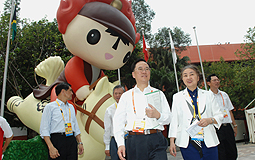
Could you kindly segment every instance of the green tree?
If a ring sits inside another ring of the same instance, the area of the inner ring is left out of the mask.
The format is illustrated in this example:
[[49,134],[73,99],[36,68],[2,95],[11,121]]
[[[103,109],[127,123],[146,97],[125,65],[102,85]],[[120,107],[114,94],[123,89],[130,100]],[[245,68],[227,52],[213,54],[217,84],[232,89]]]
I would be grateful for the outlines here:
[[132,0],[132,10],[135,16],[136,22],[136,24],[137,32],[141,34],[141,35],[143,34],[145,35],[145,39],[148,40],[147,43],[151,43],[153,37],[151,33],[151,23],[155,16],[155,13],[150,7],[144,0]]
[[241,45],[241,49],[236,51],[235,54],[241,58],[244,59],[248,59],[250,60],[255,58],[255,27],[251,28],[249,28],[246,35],[244,37],[246,38],[245,43],[242,43]]
[[[15,40],[11,43],[10,49],[8,66],[7,81],[6,88],[5,105],[10,96],[17,95],[24,98],[28,96],[32,91],[32,89],[36,88],[40,83],[44,83],[45,80],[40,77],[35,75],[34,68],[42,61],[50,56],[61,56],[65,63],[73,56],[67,49],[62,39],[62,36],[58,29],[57,21],[49,22],[44,18],[36,22],[29,22],[26,19],[20,20],[17,13],[17,32]],[[9,1],[6,1],[5,6],[5,10],[0,19],[1,22],[0,27],[1,31],[0,36],[0,62],[1,66],[0,75],[0,85],[2,86],[5,58],[7,37],[8,27],[10,15],[10,8]],[[11,113],[5,108],[6,117],[11,124],[16,126],[14,120],[18,118]],[[17,12],[19,9],[18,2],[17,4]]]
[[186,46],[189,46],[191,43],[190,34],[185,33],[181,28],[175,27],[171,31],[169,27],[165,27],[158,29],[158,31],[159,32],[155,33],[152,45],[153,45],[153,48],[162,47],[166,47],[166,48],[171,46],[170,42],[169,31],[170,30],[172,37],[174,45],[176,49],[176,52],[180,54],[183,50],[186,50]]
[[235,108],[234,112],[235,118],[244,118],[244,110],[243,112],[244,107],[248,104],[254,99],[255,91],[255,71],[254,60],[246,61],[234,61],[229,63],[224,61],[222,58],[220,62],[210,62],[204,63],[204,69],[205,73],[207,76],[214,73],[218,75],[220,80],[221,80],[220,85],[220,90],[227,92]]
[[[166,96],[167,99],[170,106],[172,102],[172,98],[173,94],[177,92],[176,82],[173,63],[172,55],[171,50],[170,51],[171,47],[169,36],[169,30],[170,30],[173,40],[175,48],[177,53],[181,54],[181,51],[185,50],[187,45],[188,46],[191,42],[191,38],[190,40],[189,34],[185,34],[180,28],[176,27],[174,27],[173,31],[166,27],[162,27],[164,28],[159,29],[157,33],[154,35],[153,46],[150,50],[150,60],[152,69],[151,72],[151,79],[150,84],[155,87],[162,90]],[[181,68],[185,66],[189,60],[189,58],[184,56],[181,60],[177,55],[176,72],[177,70],[178,82],[179,86],[181,86],[180,75]]]

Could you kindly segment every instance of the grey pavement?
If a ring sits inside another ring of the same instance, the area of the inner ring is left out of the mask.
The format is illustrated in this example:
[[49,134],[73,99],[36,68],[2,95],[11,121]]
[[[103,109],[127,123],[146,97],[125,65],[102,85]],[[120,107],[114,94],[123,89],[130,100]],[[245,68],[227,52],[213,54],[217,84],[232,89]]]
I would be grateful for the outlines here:
[[[237,160],[255,160],[255,145],[254,143],[250,143],[246,144],[244,142],[240,142],[236,144],[237,146],[238,153],[238,157]],[[183,160],[182,156],[180,151],[177,151],[177,156],[175,157],[171,156],[168,150],[167,152],[168,160]]]
[[[237,144],[238,156],[237,160],[255,160],[255,143],[250,143],[246,144],[243,142],[238,142]],[[183,160],[180,150],[177,147],[177,156],[175,157],[171,156],[169,152],[169,150],[167,150],[167,152],[168,160]],[[110,160],[109,156],[108,158],[107,156],[106,160]]]

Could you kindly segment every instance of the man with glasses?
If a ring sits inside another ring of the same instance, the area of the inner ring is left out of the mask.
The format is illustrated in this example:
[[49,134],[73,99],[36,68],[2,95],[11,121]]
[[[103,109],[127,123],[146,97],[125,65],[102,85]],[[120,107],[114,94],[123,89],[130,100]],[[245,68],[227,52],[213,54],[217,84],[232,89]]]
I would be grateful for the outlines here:
[[[68,103],[67,101],[72,99],[73,92],[72,91],[71,85],[65,82],[62,82],[56,86],[55,90],[58,98],[54,101],[46,105],[43,111],[40,128],[40,132],[41,136],[45,141],[48,147],[49,151],[49,155],[48,159],[69,159],[71,160],[78,159],[78,155],[82,154],[84,150],[83,145],[81,141],[80,132],[76,117],[75,112],[73,105]],[[79,153],[77,152],[79,148]]]
[[[221,126],[219,130],[217,128],[216,130],[220,143],[218,146],[218,152],[219,160],[236,160],[237,158],[237,150],[236,146],[235,137],[237,134],[237,125],[234,118],[232,111],[234,108],[227,93],[218,89],[220,85],[220,81],[217,75],[213,74],[212,74],[207,77],[207,83],[210,87],[210,92],[212,92],[216,99],[224,115],[224,118]],[[231,122],[233,126],[233,128],[232,129]]]
[[[171,115],[170,108],[166,98],[162,91],[152,87],[149,85],[150,75],[150,67],[148,63],[143,59],[138,59],[131,65],[132,75],[135,79],[136,83],[135,87],[124,93],[122,95],[119,102],[118,107],[115,113],[113,120],[114,136],[116,140],[118,147],[118,155],[121,160],[125,160],[126,154],[128,159],[137,160],[143,160],[154,159],[167,160],[167,156],[166,151],[168,144],[166,139],[163,135],[162,132],[164,129],[163,125],[166,125],[170,123]],[[126,130],[129,134],[125,146],[124,139],[124,133]],[[125,151],[126,148],[127,153]]]

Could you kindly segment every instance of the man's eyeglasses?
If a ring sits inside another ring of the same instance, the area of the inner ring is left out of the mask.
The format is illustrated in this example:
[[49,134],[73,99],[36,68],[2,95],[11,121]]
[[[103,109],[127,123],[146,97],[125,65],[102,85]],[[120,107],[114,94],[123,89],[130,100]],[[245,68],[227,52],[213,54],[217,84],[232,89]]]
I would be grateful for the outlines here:
[[218,79],[214,79],[210,81],[216,82],[216,81],[220,82],[220,80]]
[[140,68],[135,69],[140,72],[146,71],[144,72],[148,72],[152,69],[148,67],[144,68],[138,67]]

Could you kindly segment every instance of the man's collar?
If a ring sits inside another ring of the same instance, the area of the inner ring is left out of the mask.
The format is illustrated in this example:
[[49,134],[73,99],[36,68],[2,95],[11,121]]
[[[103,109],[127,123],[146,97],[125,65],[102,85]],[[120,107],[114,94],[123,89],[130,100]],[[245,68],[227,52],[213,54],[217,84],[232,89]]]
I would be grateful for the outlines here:
[[59,104],[60,106],[61,104],[67,105],[68,103],[68,102],[65,104],[64,102],[57,98],[56,100]]
[[[148,85],[145,89],[144,87],[144,91],[148,89],[148,87],[150,91],[151,89],[151,87],[148,83]],[[137,88],[140,92],[141,90],[137,87],[137,83],[134,88],[135,89],[137,90]]]
[[[219,94],[220,94],[220,90],[218,89],[217,88],[218,93],[217,91],[216,95]],[[210,88],[209,91],[210,91],[214,94],[215,94]]]

